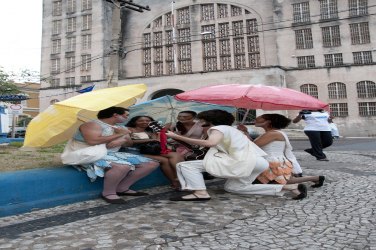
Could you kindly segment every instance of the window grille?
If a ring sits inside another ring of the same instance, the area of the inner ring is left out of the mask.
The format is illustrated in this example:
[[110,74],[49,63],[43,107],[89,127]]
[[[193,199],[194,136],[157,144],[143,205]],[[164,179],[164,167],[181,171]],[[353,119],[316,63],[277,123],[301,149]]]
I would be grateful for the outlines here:
[[66,57],[66,72],[74,72],[75,70],[75,57],[73,56],[71,57]]
[[237,21],[232,23],[233,25],[233,36],[243,36],[243,21]]
[[61,16],[62,14],[62,1],[54,1],[53,4],[53,8],[52,6],[53,10],[52,15],[55,16]]
[[299,30],[295,30],[296,45],[296,49],[309,49],[313,48],[313,42],[311,29],[301,29]]
[[318,89],[317,85],[313,84],[305,84],[300,86],[300,90],[301,92],[316,98],[318,99]]
[[358,102],[359,114],[359,115],[363,117],[370,116],[376,116],[376,102],[360,102],[359,104]]
[[85,50],[91,49],[91,35],[89,34],[85,35],[82,35],[82,49]]
[[67,21],[67,32],[72,32],[76,31],[76,18],[74,17],[70,18],[68,18]]
[[224,18],[228,17],[228,8],[226,4],[218,4],[218,18]]
[[51,83],[51,87],[54,88],[61,86],[60,85],[60,79],[56,78],[50,80],[52,81],[49,83]]
[[253,52],[257,52],[261,51],[259,49],[259,37],[257,36],[253,37],[248,37],[248,52],[253,53]]
[[91,29],[92,25],[92,15],[83,15],[82,18],[82,30],[87,30]]
[[58,58],[56,59],[51,59],[51,72],[52,74],[56,74],[60,72],[60,59]]
[[162,46],[162,40],[163,42],[162,36],[162,32],[155,32],[153,33],[154,39],[154,46]]
[[190,28],[185,28],[183,29],[178,29],[178,42],[190,42],[191,38],[190,40]]
[[337,82],[332,83],[328,84],[328,93],[329,99],[343,99],[347,98],[346,85],[343,83]]
[[69,87],[70,86],[74,86],[75,84],[75,77],[66,77],[65,80],[65,85]]
[[216,41],[207,41],[203,42],[203,47],[204,67],[204,71],[213,71],[217,70],[217,56],[216,45]]
[[249,55],[249,67],[252,68],[257,68],[261,66],[260,55],[259,53],[254,53]]
[[365,64],[371,64],[373,63],[372,52],[373,51],[363,51],[359,52],[353,52],[353,56],[354,64],[360,65]]
[[245,55],[235,55],[234,58],[234,65],[235,69],[242,69],[246,67],[245,60]]
[[255,19],[250,19],[246,20],[246,26],[247,34],[250,35],[256,35],[258,31],[257,22],[257,20]]
[[331,116],[336,117],[347,117],[348,115],[348,104],[346,103],[330,103],[329,105],[331,112]]
[[325,54],[324,56],[325,62],[325,66],[329,67],[334,66],[344,65],[343,64],[343,60],[342,53],[337,53],[335,54]]
[[61,39],[55,39],[57,40],[53,40],[52,43],[52,54],[57,54],[61,52]]
[[90,70],[91,68],[91,55],[89,54],[85,54],[87,55],[81,55],[81,70]]
[[152,47],[151,46],[151,35],[150,33],[147,33],[143,34],[143,44],[144,48]]
[[363,23],[358,23],[350,24],[350,30],[351,42],[353,45],[358,44],[363,44],[370,43],[369,25],[368,22],[361,22]]
[[337,0],[319,0],[320,2],[320,14],[321,20],[324,20],[338,18],[338,13]]
[[207,34],[203,34],[202,36],[203,40],[213,39],[217,38],[215,36],[215,25],[206,25],[201,27],[201,32],[204,33],[209,33]]
[[325,47],[329,47],[340,46],[341,44],[340,34],[340,30],[339,26],[331,26],[327,27],[322,27],[323,46]]
[[231,16],[238,16],[242,15],[242,8],[235,6],[231,5]]
[[167,46],[166,49],[166,67],[167,74],[170,75],[174,74],[175,70],[174,57],[173,46]]
[[357,86],[357,90],[358,98],[376,98],[376,83],[371,81],[360,81],[362,82],[358,82],[356,86]]
[[82,76],[80,77],[80,81],[81,83],[90,82],[91,80],[91,76],[89,75],[85,75],[87,76]]
[[154,74],[157,75],[163,75],[163,48],[161,47],[159,47],[154,49]]
[[166,46],[168,45],[172,45],[173,43],[173,34],[172,30],[169,30],[165,32],[165,42]]
[[190,12],[189,7],[185,7],[187,8],[178,9],[177,12],[177,24],[189,24],[190,22]]
[[178,45],[178,49],[179,55],[178,53],[179,67],[179,72],[182,73],[188,73],[192,72],[191,57],[191,44],[180,44]]
[[310,15],[309,2],[303,2],[301,3],[293,4],[293,22],[296,23],[303,23],[310,22]]
[[173,23],[171,11],[169,14],[168,12],[165,16],[165,26],[170,27],[171,27]]
[[229,36],[229,23],[221,23],[217,26],[219,26],[219,36],[220,38],[224,38]]
[[215,19],[214,12],[214,4],[202,4],[201,7],[201,20],[206,21],[213,20]]
[[300,56],[302,57],[297,57],[297,60],[298,68],[313,68],[315,67],[315,63],[314,56]]
[[367,15],[368,13],[368,0],[349,0],[349,10],[350,16],[360,16]]
[[76,0],[67,0],[67,13],[72,13],[76,12]]
[[52,35],[57,35],[61,34],[62,25],[62,21],[60,20],[55,20],[54,22],[53,20],[52,27]]
[[92,0],[82,0],[82,11],[89,10],[93,9],[92,8]]
[[68,37],[67,39],[67,43],[66,52],[70,52],[75,51],[76,43],[76,37]]
[[224,40],[220,40],[219,42],[219,46],[220,52],[219,50],[220,57],[221,70],[226,70],[231,69],[231,46],[229,38]]

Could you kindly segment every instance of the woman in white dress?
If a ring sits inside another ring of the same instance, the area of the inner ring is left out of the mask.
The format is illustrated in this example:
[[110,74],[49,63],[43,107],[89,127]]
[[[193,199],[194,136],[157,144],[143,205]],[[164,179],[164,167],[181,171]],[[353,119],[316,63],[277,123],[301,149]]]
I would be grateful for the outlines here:
[[[209,200],[210,196],[206,189],[202,172],[206,171],[215,176],[227,179],[225,186],[225,191],[244,194],[282,195],[282,190],[289,190],[296,194],[296,198],[301,199],[306,197],[306,188],[298,188],[297,185],[289,186],[290,185],[272,184],[267,185],[261,184],[252,184],[258,175],[268,168],[268,162],[263,158],[266,154],[252,142],[239,130],[231,126],[235,119],[232,114],[222,110],[210,110],[199,113],[197,117],[201,122],[203,127],[208,127],[208,139],[204,140],[188,138],[171,132],[166,133],[168,137],[189,143],[211,148],[203,160],[177,163],[177,172],[180,183],[183,190],[190,190],[194,193],[185,196],[169,198],[173,201],[190,201]],[[214,172],[212,167],[215,162],[218,166]]]

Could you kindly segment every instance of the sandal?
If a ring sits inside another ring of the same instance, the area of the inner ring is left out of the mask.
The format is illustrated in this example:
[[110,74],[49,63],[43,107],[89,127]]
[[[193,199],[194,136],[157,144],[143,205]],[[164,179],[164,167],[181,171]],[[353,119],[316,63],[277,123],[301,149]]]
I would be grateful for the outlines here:
[[128,188],[128,190],[121,192],[119,192],[115,193],[119,196],[146,196],[150,194],[143,192],[136,192],[132,193],[128,192],[130,191]]
[[303,184],[299,184],[297,189],[298,189],[299,192],[300,190],[300,194],[296,196],[293,198],[291,199],[296,200],[301,200],[307,197],[307,187]]
[[211,199],[211,197],[200,197],[193,193],[191,194],[196,197],[194,198],[184,198],[185,196],[172,197],[168,200],[173,201],[207,201]]
[[101,198],[108,203],[113,204],[124,204],[127,202],[119,198],[117,199],[110,199],[106,197],[110,195],[116,195],[114,194],[109,194],[105,196],[103,195],[101,195]]
[[313,188],[317,188],[323,186],[323,184],[325,180],[325,176],[319,176],[319,181],[315,184],[310,186]]

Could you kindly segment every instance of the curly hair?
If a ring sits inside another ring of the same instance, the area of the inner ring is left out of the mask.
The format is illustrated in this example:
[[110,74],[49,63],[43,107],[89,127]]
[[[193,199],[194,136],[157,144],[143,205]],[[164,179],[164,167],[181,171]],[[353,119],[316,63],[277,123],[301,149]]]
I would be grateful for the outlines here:
[[[127,122],[126,127],[127,127],[135,128],[136,126],[136,122],[141,118],[145,118],[143,117],[150,119],[150,121],[155,121],[152,117],[144,115],[140,116],[136,116],[130,119],[128,123]],[[150,128],[146,128],[148,129],[145,129],[145,131],[150,132],[154,131]]]
[[123,115],[124,113],[129,111],[128,109],[121,107],[117,107],[113,106],[106,109],[100,110],[97,115],[97,118],[100,119],[104,119],[112,117],[114,114]]
[[275,114],[264,114],[260,116],[265,120],[270,121],[271,123],[272,128],[280,129],[284,129],[285,128],[291,123],[291,119],[288,118],[282,115],[273,113]]
[[216,126],[219,125],[226,125],[231,126],[235,120],[234,116],[230,113],[226,111],[222,110],[214,109],[215,110],[211,110],[200,112],[197,116],[198,119],[201,119],[211,123],[212,124]]
[[[177,123],[176,121],[176,129],[183,135],[187,133],[188,131],[184,126],[182,122],[178,121]],[[187,111],[182,111],[177,114],[189,114],[194,118],[196,118],[197,114],[195,111],[185,110]]]

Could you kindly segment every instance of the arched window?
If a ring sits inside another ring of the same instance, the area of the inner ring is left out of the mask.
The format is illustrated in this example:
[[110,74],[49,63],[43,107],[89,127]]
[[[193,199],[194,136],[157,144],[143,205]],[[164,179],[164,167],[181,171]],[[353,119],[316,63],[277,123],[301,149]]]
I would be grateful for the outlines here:
[[[143,33],[143,76],[153,76],[191,73],[194,70],[191,65],[202,65],[202,68],[195,69],[202,72],[214,71],[219,71],[249,68],[257,68],[261,66],[258,27],[258,17],[252,11],[230,4],[207,3],[203,4],[196,4],[174,10],[173,16],[171,12],[158,17],[149,24]],[[190,20],[195,18],[192,13],[197,13],[201,16],[198,22]],[[196,43],[201,43],[201,50],[198,49],[200,45]]]
[[343,99],[347,98],[346,87],[347,86],[343,83],[339,82],[336,82],[328,84],[328,93],[329,99]]
[[301,92],[312,96],[316,98],[318,98],[318,89],[316,85],[314,84],[305,84],[300,86],[300,90]]
[[358,98],[375,98],[376,96],[376,86],[375,82],[369,81],[362,81],[357,83],[357,88]]

